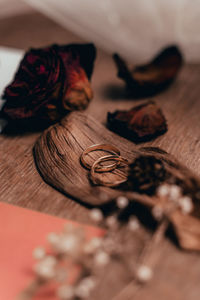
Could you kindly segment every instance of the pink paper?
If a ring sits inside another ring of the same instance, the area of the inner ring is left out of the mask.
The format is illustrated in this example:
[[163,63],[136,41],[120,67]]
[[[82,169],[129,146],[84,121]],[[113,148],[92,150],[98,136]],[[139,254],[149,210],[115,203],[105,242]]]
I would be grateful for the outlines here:
[[[0,203],[0,239],[1,243],[0,250],[0,300],[12,300],[16,299],[21,291],[29,285],[34,278],[34,274],[32,270],[35,261],[32,256],[33,249],[39,246],[46,246],[47,244],[46,237],[49,232],[60,232],[63,228],[63,224],[70,223],[83,227],[86,231],[86,236],[89,238],[102,235],[104,231],[101,229],[84,225],[67,220],[58,218],[26,209],[3,203]],[[41,295],[33,298],[39,300],[45,299],[52,300],[56,300],[53,286],[45,291],[45,288]]]

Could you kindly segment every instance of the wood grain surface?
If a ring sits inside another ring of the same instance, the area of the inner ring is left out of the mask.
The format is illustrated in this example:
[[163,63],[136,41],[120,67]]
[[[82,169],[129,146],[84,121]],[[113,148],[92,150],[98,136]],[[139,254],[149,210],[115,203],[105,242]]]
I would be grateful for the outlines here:
[[[55,190],[44,182],[38,173],[35,166],[32,153],[33,146],[40,133],[21,136],[0,136],[0,200],[17,205],[83,222],[89,222],[87,208],[79,204]],[[142,146],[158,146],[172,154],[198,175],[200,175],[200,132],[199,128],[200,124],[199,116],[200,112],[200,65],[185,65],[176,81],[168,90],[153,98],[162,109],[168,122],[168,132],[155,140],[141,145]],[[181,251],[166,238],[161,247],[161,256],[153,279],[147,286],[142,289],[138,298],[145,300],[171,299],[182,300],[198,300],[200,293],[199,279],[200,275],[200,262],[198,253],[188,253]],[[67,43],[81,40],[41,15],[36,13],[30,15],[20,16],[0,21],[0,44],[4,46],[10,46],[23,49],[33,46],[38,47],[54,42]],[[108,110],[113,111],[117,109],[128,109],[143,101],[134,101],[126,96],[123,83],[116,76],[116,71],[112,58],[99,50],[92,81],[95,97],[86,112],[105,125]],[[132,299],[131,292],[124,300]],[[150,233],[144,231],[144,236],[148,238]],[[123,286],[117,285],[118,291]],[[103,299],[99,294],[99,299]]]

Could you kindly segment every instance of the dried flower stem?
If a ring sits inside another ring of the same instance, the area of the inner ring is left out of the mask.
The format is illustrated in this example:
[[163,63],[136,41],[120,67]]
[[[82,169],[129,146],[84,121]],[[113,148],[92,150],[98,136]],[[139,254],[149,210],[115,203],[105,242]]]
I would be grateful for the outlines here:
[[31,300],[39,289],[40,289],[42,285],[44,285],[47,281],[38,277],[39,278],[37,278],[31,282],[27,288],[18,296],[17,300]]
[[118,295],[111,299],[112,300],[124,300],[124,299],[128,300],[132,300],[136,295],[142,286],[142,285],[138,283],[134,280],[126,286]]
[[156,202],[155,201],[154,197],[151,197],[144,194],[140,194],[132,192],[126,192],[126,197],[130,200],[138,202],[148,207],[150,207],[154,206]]
[[139,264],[144,264],[149,266],[150,267],[154,267],[155,264],[157,260],[158,255],[157,251],[153,251],[157,249],[158,249],[158,244],[162,241],[167,228],[169,224],[169,221],[165,218],[164,218],[159,225],[148,244],[144,248],[139,260]]
[[[139,265],[147,265],[152,268],[153,267],[154,267],[157,261],[158,256],[158,252],[153,250],[158,249],[158,246],[163,239],[166,230],[169,224],[169,221],[165,218],[160,224],[154,233],[148,244],[145,247],[140,257],[139,261]],[[136,276],[133,281],[132,281],[116,296],[111,300],[122,300],[127,299],[125,300],[133,299],[133,295],[134,297],[138,292],[142,286],[142,284],[138,282]]]

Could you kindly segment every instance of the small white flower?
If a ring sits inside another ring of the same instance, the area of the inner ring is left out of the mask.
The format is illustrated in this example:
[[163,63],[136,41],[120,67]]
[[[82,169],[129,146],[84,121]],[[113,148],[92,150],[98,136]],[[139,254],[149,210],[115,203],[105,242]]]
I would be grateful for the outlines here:
[[139,229],[140,225],[139,221],[138,221],[137,217],[133,216],[129,218],[128,225],[128,229],[131,231],[135,231]]
[[188,214],[192,212],[193,208],[193,203],[191,198],[187,196],[183,196],[185,197],[181,197],[179,200],[179,204],[183,213],[186,214]]
[[42,247],[38,247],[34,249],[33,252],[33,256],[34,258],[39,260],[44,258],[46,254],[45,249]]
[[169,199],[173,201],[176,201],[180,198],[181,194],[181,188],[179,186],[175,185],[171,185],[169,188]]
[[56,245],[56,249],[58,252],[65,253],[72,253],[77,251],[79,244],[79,240],[76,236],[75,234],[65,234],[60,236],[60,240],[58,244]]
[[90,217],[93,221],[98,222],[102,221],[103,219],[103,215],[100,209],[93,208],[95,209],[91,209],[90,213]]
[[53,267],[53,266],[47,264],[42,262],[39,262],[39,263],[35,265],[34,269],[37,275],[45,279],[50,279],[54,277],[55,275],[55,271]]
[[116,200],[116,201],[118,208],[122,209],[128,206],[129,202],[129,201],[126,197],[122,196],[119,196]]
[[45,257],[42,261],[42,263],[47,265],[50,266],[55,266],[57,262],[56,258],[53,256],[49,255]]
[[117,220],[116,216],[110,216],[106,218],[106,222],[107,226],[111,228],[116,226],[117,224]]
[[75,289],[75,295],[81,298],[88,298],[90,294],[90,289],[89,287],[85,285],[80,283]]
[[157,195],[162,198],[165,197],[167,197],[169,194],[169,186],[166,184],[162,184],[164,185],[159,186],[157,190]]
[[69,300],[73,298],[74,296],[74,288],[72,286],[62,285],[64,286],[60,286],[57,291],[57,293],[58,297],[62,299],[63,300]]
[[90,254],[95,253],[93,252],[97,250],[95,249],[98,249],[102,244],[102,238],[101,238],[95,237],[97,238],[93,238],[88,242],[86,243],[83,249],[83,250],[86,254]]
[[86,287],[90,290],[91,290],[95,287],[96,283],[96,281],[94,277],[90,276],[83,278],[80,283],[81,286],[85,286]]
[[152,269],[145,265],[142,265],[138,268],[137,273],[137,277],[139,281],[144,282],[148,281],[152,278],[153,274]]
[[163,215],[163,210],[160,206],[156,205],[157,206],[154,206],[152,210],[152,214],[156,220],[160,221],[162,219]]
[[94,278],[90,276],[91,277],[86,277],[81,280],[79,284],[76,288],[75,291],[75,295],[81,298],[88,298],[88,297],[90,294],[91,290],[95,287],[96,283],[95,279]]
[[48,242],[53,246],[58,244],[60,239],[59,240],[59,235],[53,232],[51,233],[49,233],[47,237]]
[[105,252],[104,251],[100,251],[95,255],[94,260],[97,265],[105,265],[109,263],[110,259],[109,255]]

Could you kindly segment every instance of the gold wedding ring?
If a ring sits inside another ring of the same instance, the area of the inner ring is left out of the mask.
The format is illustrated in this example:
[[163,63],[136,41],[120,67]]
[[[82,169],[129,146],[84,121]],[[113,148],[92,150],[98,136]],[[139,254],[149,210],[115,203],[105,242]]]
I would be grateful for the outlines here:
[[90,171],[91,178],[93,182],[93,183],[109,187],[114,187],[118,186],[123,183],[127,181],[127,179],[119,180],[112,182],[105,181],[101,179],[96,177],[96,171],[98,167],[98,165],[102,162],[109,161],[113,161],[113,160],[119,164],[122,164],[120,163],[127,165],[129,164],[128,160],[120,156],[116,155],[107,155],[109,156],[104,156],[96,160],[93,164],[91,168],[91,173]]
[[[90,153],[94,151],[103,151],[108,152],[117,156],[118,157],[120,156],[120,152],[119,149],[112,145],[106,144],[96,144],[94,145],[93,145],[84,150],[80,158],[80,160],[83,166],[88,169],[91,170],[92,165],[91,165],[86,161],[85,157]],[[104,166],[98,165],[96,165],[96,172],[105,172],[114,170],[119,164],[120,163],[119,161],[115,161],[114,163]],[[101,161],[99,161],[99,165],[102,162],[107,161],[105,160]],[[109,156],[111,156],[110,154]]]
[[[129,164],[128,160],[120,155],[120,153],[119,149],[112,145],[108,144],[96,144],[91,146],[90,146],[86,149],[83,152],[80,157],[80,161],[82,165],[86,168],[90,170],[90,175],[91,179],[94,184],[98,184],[104,186],[111,187],[115,187],[127,181],[127,178],[125,179],[113,181],[106,181],[102,179],[101,179],[95,174],[98,173],[104,173],[115,170],[116,168],[122,164],[127,165]],[[104,151],[110,153],[109,155],[103,156],[99,158],[91,164],[87,163],[86,156],[93,151]],[[109,161],[112,161],[113,163],[106,165],[102,164]]]

